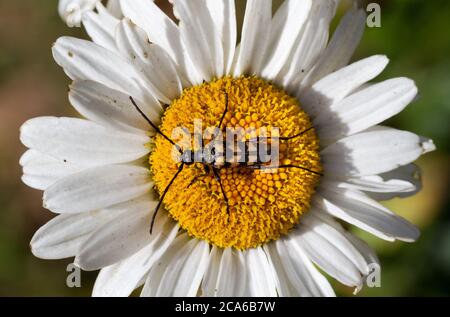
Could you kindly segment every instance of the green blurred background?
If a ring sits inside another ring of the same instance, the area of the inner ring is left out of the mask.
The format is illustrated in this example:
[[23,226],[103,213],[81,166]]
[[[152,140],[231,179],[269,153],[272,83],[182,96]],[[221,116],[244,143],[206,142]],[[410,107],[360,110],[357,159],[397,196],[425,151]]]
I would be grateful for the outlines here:
[[[378,251],[382,264],[382,287],[377,289],[365,289],[358,296],[450,296],[450,215],[449,211],[450,139],[450,0],[391,0],[377,2],[382,5],[382,28],[367,29],[361,45],[356,54],[355,59],[377,54],[387,54],[391,62],[381,79],[402,76],[413,78],[420,88],[420,97],[406,111],[389,122],[393,126],[433,138],[440,150],[422,158],[418,163],[424,171],[424,190],[413,198],[393,200],[385,204],[420,227],[423,234],[419,241],[414,244],[384,242],[363,233],[359,233]],[[55,261],[45,261],[32,257],[28,244],[34,232],[54,215],[41,207],[41,192],[26,187],[20,180],[21,171],[17,161],[25,149],[19,142],[19,127],[26,119],[42,115],[72,116],[76,115],[67,101],[67,87],[69,83],[63,72],[53,61],[50,48],[53,42],[61,35],[86,36],[82,29],[68,29],[57,15],[57,0],[0,0],[0,280],[0,296],[89,296],[96,273],[82,273],[82,289],[70,289],[66,287],[66,266],[71,260]],[[338,294],[351,297],[351,291],[336,284]],[[156,1],[165,9],[170,10],[167,1]],[[246,1],[238,0],[238,7],[244,7]],[[342,15],[343,7],[338,15]]]

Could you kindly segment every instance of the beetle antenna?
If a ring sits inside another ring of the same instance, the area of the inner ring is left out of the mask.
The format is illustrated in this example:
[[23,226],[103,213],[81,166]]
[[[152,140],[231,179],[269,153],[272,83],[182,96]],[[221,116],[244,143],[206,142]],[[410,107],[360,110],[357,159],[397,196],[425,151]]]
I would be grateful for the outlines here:
[[152,234],[154,225],[155,223],[156,217],[161,206],[165,197],[169,190],[172,185],[177,178],[183,170],[184,166],[184,163],[182,163],[179,168],[177,172],[170,182],[169,184],[164,191],[156,208],[152,217],[152,219],[150,229],[150,235]]
[[132,97],[131,96],[129,97],[133,105],[140,114],[149,124],[156,132],[162,136],[173,145],[175,146],[180,153],[182,153],[182,151],[180,147],[173,141],[160,130],[149,118],[140,108]]
[[290,168],[294,168],[303,170],[319,176],[324,176],[322,173],[314,171],[305,167],[297,165],[293,165],[292,164],[288,165],[284,165],[274,166],[269,165],[265,166],[259,165],[249,166],[248,168],[256,170],[273,169]]
[[310,169],[306,168],[302,166],[294,165],[282,165],[280,166],[275,167],[278,168],[291,168],[300,169],[311,173],[320,176],[324,176],[324,174],[319,172],[314,171]]
[[314,127],[311,127],[298,134],[290,137],[282,137],[268,136],[256,137],[249,140],[250,141],[255,142],[253,141],[264,140],[271,140],[273,139],[285,141],[293,140],[294,139],[300,137],[314,129]]
[[223,122],[228,111],[229,101],[229,96],[227,92],[224,92],[225,96],[225,109],[221,118],[220,122],[218,126],[219,129],[221,129]]
[[311,127],[298,134],[290,137],[280,137],[277,139],[281,140],[286,141],[294,139],[302,136],[310,131],[314,129],[314,127]]

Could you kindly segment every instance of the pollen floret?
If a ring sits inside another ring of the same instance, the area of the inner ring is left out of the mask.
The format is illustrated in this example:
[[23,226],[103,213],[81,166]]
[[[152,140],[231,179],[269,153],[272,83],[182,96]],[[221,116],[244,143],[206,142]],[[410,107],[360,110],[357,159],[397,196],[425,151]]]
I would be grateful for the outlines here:
[[[301,215],[309,210],[310,201],[320,177],[316,174],[297,168],[282,168],[266,170],[255,170],[242,166],[227,167],[220,170],[221,179],[230,207],[229,212],[219,184],[212,174],[202,178],[190,187],[193,178],[204,173],[202,163],[197,163],[185,169],[172,186],[164,201],[167,211],[191,236],[202,239],[222,248],[231,247],[242,250],[261,245],[288,233],[300,220]],[[180,98],[174,101],[167,109],[163,118],[161,129],[169,137],[176,128],[187,128],[193,136],[195,120],[201,120],[204,127],[217,127],[225,109],[226,100],[225,93],[229,95],[229,107],[221,128],[242,128],[244,132],[242,138],[248,140],[274,128],[278,128],[281,137],[293,136],[311,128],[310,118],[302,110],[298,101],[264,80],[254,77],[231,78],[227,77],[185,90]],[[280,162],[274,165],[297,165],[317,172],[321,171],[318,139],[313,129],[300,137],[287,141],[280,141]],[[162,137],[156,136],[154,150],[149,158],[157,191],[161,194],[177,171],[179,163],[173,159],[173,146]],[[190,144],[180,144],[186,149]]]

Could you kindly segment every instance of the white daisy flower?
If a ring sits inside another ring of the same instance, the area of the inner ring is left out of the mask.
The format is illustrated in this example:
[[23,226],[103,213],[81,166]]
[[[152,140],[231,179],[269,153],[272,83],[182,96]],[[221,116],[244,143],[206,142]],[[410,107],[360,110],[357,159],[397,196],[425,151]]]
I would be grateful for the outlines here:
[[[359,290],[377,257],[368,245],[344,229],[341,220],[385,240],[413,242],[420,236],[418,229],[380,204],[377,200],[415,194],[420,188],[419,169],[412,163],[423,154],[435,149],[432,141],[409,132],[378,125],[402,111],[416,96],[417,89],[413,81],[404,77],[371,83],[389,63],[385,56],[376,55],[348,65],[365,27],[365,12],[356,7],[346,14],[329,41],[329,26],[335,12],[338,0],[286,0],[273,17],[271,0],[248,0],[239,45],[234,0],[172,0],[179,23],[172,22],[151,0],[121,0],[123,19],[119,20],[98,2],[96,11],[85,12],[82,21],[92,41],[66,37],[59,38],[53,48],[54,58],[73,81],[69,94],[70,102],[85,119],[45,117],[29,120],[21,128],[21,140],[29,149],[21,159],[25,184],[44,191],[44,207],[59,215],[39,230],[31,240],[32,252],[43,259],[75,258],[75,263],[85,270],[101,270],[93,291],[93,296],[127,296],[143,285],[142,296],[334,296],[334,291],[319,269],[343,284]],[[228,167],[219,171],[220,183],[212,174],[191,182],[203,173],[202,164],[187,166],[179,174],[180,166],[171,156],[173,145],[149,126],[149,120],[169,137],[174,128],[184,126],[191,132],[195,118],[215,127],[220,121],[227,103],[223,126],[250,128],[279,127],[281,136],[301,135],[280,144],[282,165],[297,165],[303,168],[280,168],[269,174],[243,167]],[[164,198],[164,209],[158,213],[150,235],[151,220],[162,194],[177,173],[177,177]],[[137,109],[131,104],[130,96],[136,101]]]

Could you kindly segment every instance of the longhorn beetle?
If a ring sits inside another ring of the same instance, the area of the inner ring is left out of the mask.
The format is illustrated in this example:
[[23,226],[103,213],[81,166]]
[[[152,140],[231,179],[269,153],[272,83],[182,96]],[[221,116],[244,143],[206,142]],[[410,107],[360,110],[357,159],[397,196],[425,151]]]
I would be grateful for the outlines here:
[[[202,164],[204,169],[204,174],[198,176],[194,178],[188,187],[192,186],[199,179],[210,175],[212,171],[214,177],[219,184],[223,196],[227,206],[227,211],[229,214],[229,201],[222,184],[220,173],[221,169],[231,167],[232,163],[227,162],[221,163],[218,162],[218,155],[213,148],[211,152],[212,157],[207,158],[203,153],[199,153],[189,150],[184,150],[160,130],[144,113],[137,104],[134,99],[130,96],[131,103],[141,115],[157,133],[174,146],[180,154],[181,162],[178,170],[165,189],[156,208],[152,217],[150,229],[150,234],[152,234],[153,228],[157,214],[170,188],[186,166],[191,166],[196,163]],[[245,144],[245,148],[244,153],[246,159],[238,165],[248,169],[259,170],[267,169],[290,168],[302,169],[311,173],[322,176],[322,174],[304,167],[292,164],[275,166],[265,165],[258,154],[256,162],[249,163],[250,151],[250,144],[248,140]],[[257,148],[261,146],[259,141],[263,139],[269,140],[273,138],[285,141],[293,140],[313,130],[313,126],[296,135],[289,137],[258,137],[255,139]],[[225,108],[219,124],[217,128],[221,131],[224,119],[228,111],[229,101],[228,93],[224,92],[225,96]],[[201,157],[201,162],[194,162],[197,157]]]

